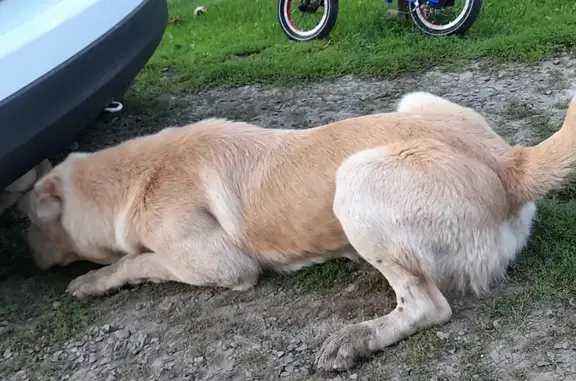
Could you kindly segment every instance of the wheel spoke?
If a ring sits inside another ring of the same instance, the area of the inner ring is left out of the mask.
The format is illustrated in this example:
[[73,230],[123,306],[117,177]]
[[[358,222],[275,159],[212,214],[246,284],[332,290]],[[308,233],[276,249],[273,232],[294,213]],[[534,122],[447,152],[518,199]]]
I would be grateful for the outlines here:
[[[322,20],[325,10],[323,0],[315,12],[304,12],[300,11],[298,7],[301,4],[297,1],[295,1],[290,4],[290,9],[288,10],[293,27],[300,32],[308,32],[312,30],[317,27]],[[313,5],[315,0],[314,0],[310,1]]]

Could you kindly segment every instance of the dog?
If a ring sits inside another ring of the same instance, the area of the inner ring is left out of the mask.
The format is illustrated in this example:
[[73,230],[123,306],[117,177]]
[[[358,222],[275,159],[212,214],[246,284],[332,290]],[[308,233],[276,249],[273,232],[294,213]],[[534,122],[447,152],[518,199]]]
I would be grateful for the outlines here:
[[536,212],[535,200],[560,185],[576,164],[576,97],[571,101],[562,129],[535,147],[511,146],[495,132],[478,112],[427,92],[411,92],[400,98],[396,111],[353,118],[303,130],[271,129],[223,119],[208,119],[183,127],[172,127],[92,153],[73,153],[35,184],[27,199],[27,212],[31,222],[27,237],[36,263],[42,270],[84,259],[106,266],[72,280],[66,291],[77,297],[103,295],[130,283],[175,281],[197,286],[214,286],[245,290],[256,285],[262,270],[289,271],[337,257],[363,259],[379,270],[396,293],[397,305],[391,313],[378,318],[347,326],[326,338],[316,355],[317,368],[330,371],[349,370],[357,360],[381,350],[421,330],[448,322],[453,314],[445,295],[454,291],[482,294],[505,278],[507,267],[527,244]]

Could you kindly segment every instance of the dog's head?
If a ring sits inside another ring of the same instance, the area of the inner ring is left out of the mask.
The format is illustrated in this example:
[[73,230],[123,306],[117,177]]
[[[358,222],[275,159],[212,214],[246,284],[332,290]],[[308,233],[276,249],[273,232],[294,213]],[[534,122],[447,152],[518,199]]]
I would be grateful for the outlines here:
[[[82,153],[74,153],[54,168],[46,168],[45,174],[35,183],[32,189],[23,196],[18,205],[19,210],[29,217],[30,224],[26,237],[36,265],[43,270],[58,266],[62,267],[79,260],[105,265],[115,262],[126,253],[115,250],[114,226],[107,222],[105,210],[109,210],[113,199],[96,197],[91,191],[94,187],[94,177],[85,177],[84,173],[92,173],[92,171],[84,171],[85,159],[90,155]],[[116,194],[112,189],[108,194]],[[95,182],[100,181],[100,176]]]
[[79,259],[70,236],[62,224],[62,215],[64,207],[61,190],[61,180],[57,172],[53,170],[36,182],[33,188],[20,200],[19,207],[29,218],[31,223],[27,233],[27,239],[34,261],[39,268],[44,270],[56,266],[64,266]]

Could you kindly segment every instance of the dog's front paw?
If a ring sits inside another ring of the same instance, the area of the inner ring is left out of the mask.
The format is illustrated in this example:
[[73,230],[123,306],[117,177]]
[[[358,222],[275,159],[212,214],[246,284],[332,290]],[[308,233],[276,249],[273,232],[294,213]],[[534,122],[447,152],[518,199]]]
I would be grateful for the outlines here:
[[324,342],[316,356],[316,362],[317,368],[326,371],[344,371],[349,369],[355,365],[357,361],[370,355],[369,341],[373,331],[365,325],[357,324],[348,326],[329,336]]
[[110,289],[107,284],[106,279],[99,272],[99,270],[93,270],[83,275],[78,277],[70,282],[66,291],[73,296],[79,298],[83,298],[89,296],[94,296],[106,294]]

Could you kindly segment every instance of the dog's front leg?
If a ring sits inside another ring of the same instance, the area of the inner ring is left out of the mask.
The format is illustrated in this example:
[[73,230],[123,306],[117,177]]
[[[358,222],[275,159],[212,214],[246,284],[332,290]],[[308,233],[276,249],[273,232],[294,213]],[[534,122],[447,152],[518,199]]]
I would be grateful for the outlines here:
[[225,238],[225,234],[221,232],[213,232],[212,234],[194,235],[182,241],[176,241],[162,253],[151,252],[139,254],[130,254],[123,257],[116,263],[83,275],[72,281],[68,287],[67,292],[77,297],[106,294],[127,284],[136,284],[148,281],[156,282],[173,281],[196,286],[216,286],[241,291],[256,285],[260,274],[260,267],[257,261],[243,252]]
[[159,255],[155,253],[144,253],[142,254],[133,254],[127,255],[114,264],[95,270],[89,272],[73,280],[68,286],[67,291],[75,297],[84,297],[94,295],[101,295],[106,294],[127,284],[136,284],[145,281],[165,281],[176,280],[169,268],[165,265],[166,261],[162,261]]

